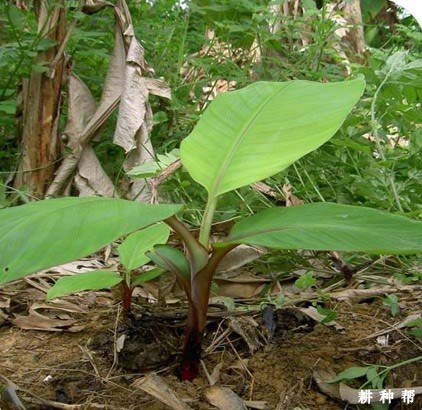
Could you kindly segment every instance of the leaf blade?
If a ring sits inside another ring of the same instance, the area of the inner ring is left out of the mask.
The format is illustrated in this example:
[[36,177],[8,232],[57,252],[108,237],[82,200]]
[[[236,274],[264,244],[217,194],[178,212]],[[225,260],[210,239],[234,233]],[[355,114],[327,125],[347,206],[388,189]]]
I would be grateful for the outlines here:
[[279,207],[266,210],[248,218],[239,221],[234,227],[226,243],[242,243],[280,249],[296,249],[329,250],[360,252],[379,254],[409,254],[422,252],[422,223],[410,219],[369,208],[327,203],[316,203],[284,208]]
[[317,148],[329,139],[338,129],[363,92],[364,83],[361,79],[346,82],[323,84],[306,81],[293,81],[285,83],[258,82],[240,90],[219,95],[209,106],[192,132],[181,144],[181,160],[193,178],[207,189],[210,197],[214,198],[226,192],[263,179],[279,172],[301,157]]
[[76,293],[88,290],[94,290],[107,289],[118,284],[122,281],[122,278],[118,272],[103,270],[98,270],[72,276],[61,277],[47,292],[47,299],[49,300],[73,293]]
[[128,271],[135,269],[145,264],[151,259],[144,255],[148,251],[152,249],[154,245],[166,243],[170,233],[169,227],[163,223],[159,223],[133,233],[128,236],[118,248],[121,263],[123,264]]
[[169,271],[173,273],[178,274],[186,280],[190,280],[190,268],[189,263],[182,251],[176,248],[171,247],[166,245],[156,245],[153,250],[147,253],[148,257],[158,266],[163,269]]
[[70,197],[36,202],[16,207],[0,210],[0,284],[23,277],[28,274],[77,259],[96,251],[119,237],[167,218],[181,210],[182,205],[150,205],[118,199],[93,197],[83,198]]
[[354,366],[356,367],[351,367],[341,372],[333,379],[329,381],[329,383],[333,383],[338,382],[344,380],[352,380],[366,375],[371,368],[370,366],[360,367]]
[[131,285],[134,287],[137,285],[153,280],[165,273],[165,271],[159,268],[154,268],[150,270],[145,272],[141,274],[132,279]]

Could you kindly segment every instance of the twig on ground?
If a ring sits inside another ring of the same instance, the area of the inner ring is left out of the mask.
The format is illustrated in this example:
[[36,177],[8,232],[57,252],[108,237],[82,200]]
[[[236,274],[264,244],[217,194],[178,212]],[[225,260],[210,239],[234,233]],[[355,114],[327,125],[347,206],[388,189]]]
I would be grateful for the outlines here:
[[228,343],[231,347],[233,351],[238,359],[241,365],[249,376],[251,380],[251,384],[250,388],[249,399],[251,400],[253,395],[254,381],[254,377],[253,375],[250,371],[234,346],[230,339],[226,335],[226,339]]
[[84,347],[80,345],[78,345],[81,350],[87,357],[90,363],[93,368],[96,375],[100,380],[103,380],[103,377],[101,376],[97,367],[91,353],[87,347]]
[[211,377],[205,364],[203,360],[200,361],[200,362],[207,379],[210,386],[214,385],[213,384],[211,378]]
[[111,374],[115,367],[117,366],[118,362],[117,340],[117,330],[121,309],[121,305],[118,305],[115,323],[113,339],[114,340],[113,347],[113,361],[112,365],[109,370],[105,379],[108,381]]

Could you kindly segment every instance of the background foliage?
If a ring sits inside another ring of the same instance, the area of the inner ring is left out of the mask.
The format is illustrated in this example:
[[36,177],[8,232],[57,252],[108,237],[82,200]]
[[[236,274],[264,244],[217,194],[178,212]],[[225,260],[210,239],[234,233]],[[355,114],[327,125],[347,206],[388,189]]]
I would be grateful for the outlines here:
[[[328,8],[330,2],[308,0],[303,2],[307,8],[302,17],[283,16],[280,30],[273,34],[269,28],[276,20],[267,0],[222,1],[218,0],[195,0],[188,2],[162,0],[158,1],[134,1],[130,3],[136,34],[142,40],[147,60],[159,76],[164,78],[172,87],[173,99],[169,102],[158,98],[153,100],[154,121],[153,142],[159,153],[171,152],[192,129],[212,93],[215,80],[232,81],[237,89],[255,80],[283,81],[293,79],[332,81],[346,77],[345,67],[337,47],[338,43],[335,32],[339,24],[329,17]],[[422,131],[419,117],[422,92],[421,65],[417,63],[422,51],[422,35],[414,19],[382,1],[370,2],[362,0],[366,40],[370,49],[365,64],[351,64],[351,75],[364,74],[368,85],[365,96],[339,132],[330,142],[267,182],[283,198],[282,185],[291,183],[294,194],[307,202],[324,201],[359,204],[394,211],[401,211],[392,195],[390,183],[392,177],[398,193],[402,212],[412,216],[420,216],[422,171],[418,157],[422,144]],[[36,52],[49,46],[48,42],[40,40],[36,34],[36,23],[32,12],[21,10],[2,1],[0,17],[0,195],[1,206],[9,206],[11,189],[6,183],[16,166],[18,150],[17,137],[19,130],[17,126],[20,113],[16,111],[21,79],[27,77],[31,69],[46,70],[44,66],[33,63]],[[66,51],[71,56],[75,73],[85,80],[95,96],[99,98],[113,43],[113,14],[108,9],[93,15],[85,15],[78,10],[78,1],[66,2],[70,21],[76,18],[77,24]],[[164,199],[189,203],[190,221],[197,224],[198,210],[203,208],[204,192],[192,183],[182,169],[162,186]],[[220,203],[218,215],[221,220],[236,216],[241,199],[240,211],[245,215],[270,205],[270,198],[245,187],[225,196]],[[116,180],[122,177],[121,166],[124,159],[124,151],[111,143],[114,124],[110,121],[96,150],[108,174]],[[375,108],[376,126],[382,141],[383,156],[370,137],[375,126],[371,120],[371,105],[374,95],[388,72],[388,58],[401,49],[406,51],[396,71],[379,91]],[[262,58],[257,62],[249,51],[255,39]],[[205,37],[206,28],[213,29],[217,37]],[[19,192],[18,199],[26,201],[25,192]],[[415,66],[410,70],[402,68],[413,61]],[[308,40],[305,47],[300,40],[304,37]],[[213,47],[217,40],[225,46]],[[395,20],[393,25],[390,17],[393,12]]]

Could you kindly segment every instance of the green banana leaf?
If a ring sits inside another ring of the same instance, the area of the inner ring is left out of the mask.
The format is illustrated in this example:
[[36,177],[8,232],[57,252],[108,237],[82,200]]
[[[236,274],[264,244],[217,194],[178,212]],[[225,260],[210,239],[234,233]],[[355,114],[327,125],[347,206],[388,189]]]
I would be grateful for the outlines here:
[[414,220],[369,208],[329,203],[316,203],[299,206],[287,207],[279,207],[266,210],[244,219],[235,224],[225,244],[230,243],[241,243],[281,249],[294,249],[327,250],[362,252],[374,254],[409,254],[422,252],[422,223]]
[[160,223],[130,234],[118,248],[121,263],[122,263],[129,272],[149,262],[151,260],[144,254],[149,250],[153,249],[154,245],[166,243],[170,234],[170,229],[165,223]]
[[122,278],[118,272],[103,270],[97,270],[95,271],[87,272],[72,276],[68,276],[57,279],[59,280],[47,291],[47,299],[49,300],[69,294],[90,290],[95,290],[108,289],[122,282]]
[[221,94],[211,103],[192,132],[181,144],[181,160],[194,180],[206,188],[212,200],[224,193],[263,179],[278,173],[303,156],[319,147],[334,135],[362,94],[366,83],[361,78],[351,81],[332,83],[321,83],[305,81],[277,82],[257,82],[247,87],[237,91]]
[[185,280],[190,280],[190,268],[189,263],[182,251],[176,248],[171,247],[167,245],[156,245],[153,250],[149,251],[146,255],[158,266],[163,269],[170,272],[181,275]]
[[167,218],[181,210],[182,205],[150,205],[118,199],[92,197],[88,198],[64,198],[41,201],[5,209],[0,211],[0,284],[14,280],[34,272],[71,261],[96,251],[119,237]]

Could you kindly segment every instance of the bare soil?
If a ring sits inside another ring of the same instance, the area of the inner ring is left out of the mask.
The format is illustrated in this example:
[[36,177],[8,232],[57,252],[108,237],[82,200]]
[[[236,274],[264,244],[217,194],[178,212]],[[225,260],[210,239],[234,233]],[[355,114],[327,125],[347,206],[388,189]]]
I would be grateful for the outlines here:
[[[133,409],[156,410],[169,408],[131,384],[151,371],[155,371],[164,378],[180,399],[184,400],[194,409],[213,409],[204,396],[204,390],[210,385],[203,369],[199,378],[192,383],[181,383],[176,376],[182,341],[184,317],[184,309],[164,309],[138,304],[128,319],[118,315],[120,309],[116,303],[106,304],[91,303],[85,314],[72,314],[81,327],[79,332],[22,330],[5,319],[0,327],[0,373],[19,387],[18,394],[27,409],[46,409],[59,408],[46,404],[43,399],[68,404],[68,409],[79,408]],[[387,328],[418,309],[417,298],[406,303],[399,316],[393,318],[387,308],[378,300],[350,305],[343,302],[332,306],[338,314],[337,328],[314,322],[291,308],[277,310],[273,319],[276,326],[271,343],[264,343],[266,330],[262,318],[262,312],[246,315],[249,319],[242,322],[242,314],[233,318],[242,324],[258,324],[246,330],[256,345],[254,354],[243,336],[229,329],[230,318],[217,317],[211,318],[205,342],[204,366],[210,374],[218,364],[222,363],[219,384],[230,388],[245,400],[267,401],[270,409],[311,409],[334,410],[358,408],[328,397],[319,390],[312,378],[313,372],[317,367],[339,372],[349,367],[369,364],[392,365],[421,355],[421,346],[417,339],[408,337],[405,330],[389,332],[388,346],[381,346],[375,338],[368,338],[373,332]],[[422,366],[420,362],[397,368],[388,375],[386,386],[391,387],[422,386]],[[15,299],[6,312],[11,319],[25,310],[25,304]],[[422,409],[420,396],[412,406],[395,402],[390,409]],[[359,388],[359,382],[349,384]]]

